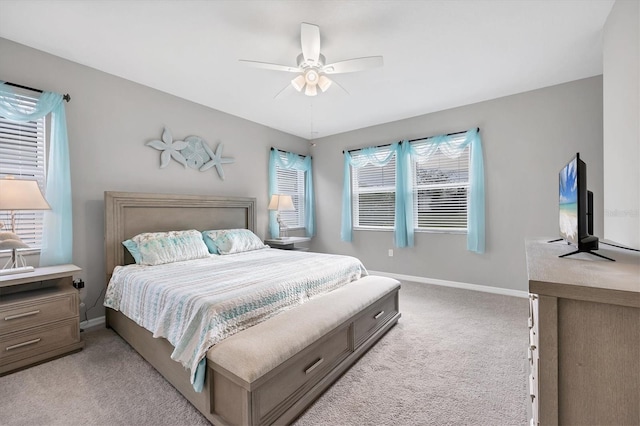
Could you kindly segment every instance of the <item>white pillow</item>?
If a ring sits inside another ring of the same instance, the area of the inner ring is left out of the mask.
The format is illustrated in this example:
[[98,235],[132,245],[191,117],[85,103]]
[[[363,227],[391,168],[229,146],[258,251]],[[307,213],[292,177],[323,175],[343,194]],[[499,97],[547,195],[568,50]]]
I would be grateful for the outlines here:
[[216,247],[219,254],[223,255],[255,250],[268,247],[251,231],[247,229],[231,229],[229,230],[217,230],[203,231],[203,235],[209,238],[211,243]]
[[175,262],[209,257],[209,252],[202,238],[202,234],[196,230],[186,230],[184,231],[175,231],[139,234],[129,240],[137,245],[139,256],[139,262],[136,258],[137,263],[143,265],[157,265]]

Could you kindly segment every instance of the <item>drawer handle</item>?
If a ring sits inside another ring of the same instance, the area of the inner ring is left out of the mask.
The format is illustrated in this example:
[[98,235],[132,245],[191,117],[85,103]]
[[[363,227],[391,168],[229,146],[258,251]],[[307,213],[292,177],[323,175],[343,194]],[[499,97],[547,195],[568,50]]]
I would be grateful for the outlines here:
[[536,345],[531,345],[530,348],[532,351],[536,350],[537,346],[536,348]]
[[375,318],[376,320],[380,317],[385,313],[384,309],[383,311],[381,311],[374,316],[374,320]]
[[6,351],[8,351],[22,347],[30,345],[35,344],[41,341],[41,339],[39,338],[21,343],[14,345],[6,347]]
[[36,311],[32,311],[24,313],[13,315],[8,316],[3,319],[6,321],[25,317],[35,315],[41,312],[39,311],[41,310],[34,310]]
[[309,374],[311,372],[316,368],[323,362],[323,358],[320,358],[305,370],[305,374]]

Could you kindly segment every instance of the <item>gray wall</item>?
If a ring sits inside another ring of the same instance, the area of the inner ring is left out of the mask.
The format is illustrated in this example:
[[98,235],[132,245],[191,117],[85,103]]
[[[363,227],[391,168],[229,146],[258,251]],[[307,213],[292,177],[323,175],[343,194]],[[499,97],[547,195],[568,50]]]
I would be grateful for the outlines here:
[[[257,219],[258,233],[262,238],[267,232],[267,172],[269,148],[273,146],[305,154],[309,152],[306,140],[160,92],[138,84],[0,38],[0,79],[29,86],[71,95],[71,102],[66,105],[70,152],[73,201],[74,251],[73,261],[84,270],[79,276],[86,281],[85,304],[93,305],[105,285],[103,238],[104,218],[103,193],[108,190],[119,191],[247,196],[257,198]],[[235,157],[235,163],[224,166],[226,181],[221,181],[213,170],[202,172],[184,167],[173,160],[166,169],[159,169],[160,152],[144,145],[150,139],[160,139],[164,125],[170,128],[176,141],[192,134],[200,136],[213,148],[220,142],[224,143],[224,156]],[[91,318],[103,315],[101,300],[87,315]],[[30,259],[36,266],[38,259]]]
[[[602,139],[602,78],[598,76],[569,83],[372,127],[320,139],[312,150],[315,163],[315,179],[318,214],[318,235],[312,242],[313,250],[358,256],[369,269],[393,273],[521,290],[527,290],[524,239],[530,237],[555,238],[558,234],[558,172],[578,150],[588,166],[589,187],[594,193],[596,210],[595,235],[602,235],[603,226]],[[388,249],[393,248],[393,232],[355,231],[352,244],[340,241],[340,215],[343,178],[343,150],[383,144],[403,139],[411,139],[469,129],[480,126],[484,149],[486,200],[486,254],[479,255],[466,251],[466,235],[427,233],[416,233],[414,248],[394,249],[394,257],[388,257]]]
[[604,205],[604,236],[608,239],[640,250],[640,166],[640,86],[640,1],[616,1],[604,26],[603,53],[603,64],[604,140],[603,144],[604,160],[604,186],[605,190]]

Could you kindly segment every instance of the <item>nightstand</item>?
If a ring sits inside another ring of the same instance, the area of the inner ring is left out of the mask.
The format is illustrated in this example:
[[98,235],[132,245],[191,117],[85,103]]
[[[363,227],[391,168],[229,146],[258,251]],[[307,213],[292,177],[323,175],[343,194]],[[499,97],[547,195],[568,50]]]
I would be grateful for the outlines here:
[[82,271],[79,267],[72,265],[58,265],[49,267],[37,268],[32,272],[0,276],[0,376],[83,349],[84,343],[80,338],[79,319],[79,301],[78,290],[72,286],[73,274]]
[[305,247],[296,247],[295,244],[310,241],[310,238],[306,237],[289,237],[285,239],[265,239],[264,243],[273,248],[287,250],[300,250],[305,251],[309,249]]

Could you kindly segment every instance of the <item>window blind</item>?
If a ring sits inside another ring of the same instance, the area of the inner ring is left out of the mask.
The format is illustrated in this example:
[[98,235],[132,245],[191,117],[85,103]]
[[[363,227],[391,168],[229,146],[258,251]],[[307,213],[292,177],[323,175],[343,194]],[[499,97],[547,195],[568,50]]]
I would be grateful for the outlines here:
[[[36,180],[43,194],[45,189],[46,161],[45,118],[28,122],[15,122],[0,116],[0,178],[7,176],[12,176],[23,179]],[[42,240],[43,211],[16,211],[16,232],[24,242],[31,248],[40,248]],[[37,102],[37,98],[27,94],[15,93],[12,101],[22,109],[34,108]],[[6,211],[0,211],[0,219],[5,225],[2,231],[11,231],[10,213]]]
[[[453,231],[467,231],[467,215],[469,184],[470,147],[467,147],[461,156],[454,159],[448,157],[438,149],[425,160],[419,158],[413,163],[414,211],[415,229]],[[422,143],[418,142],[415,147],[419,149]],[[460,135],[463,141],[464,135]]]
[[[396,161],[395,156],[384,166],[376,166],[369,164],[363,167],[352,169],[353,226],[386,229],[393,229],[395,213],[395,192],[396,180],[395,173]],[[389,152],[379,154],[382,157]]]
[[287,169],[283,169],[278,166],[276,170],[277,178],[277,194],[291,195],[295,211],[280,211],[280,218],[291,228],[305,228],[305,172],[301,170]]

